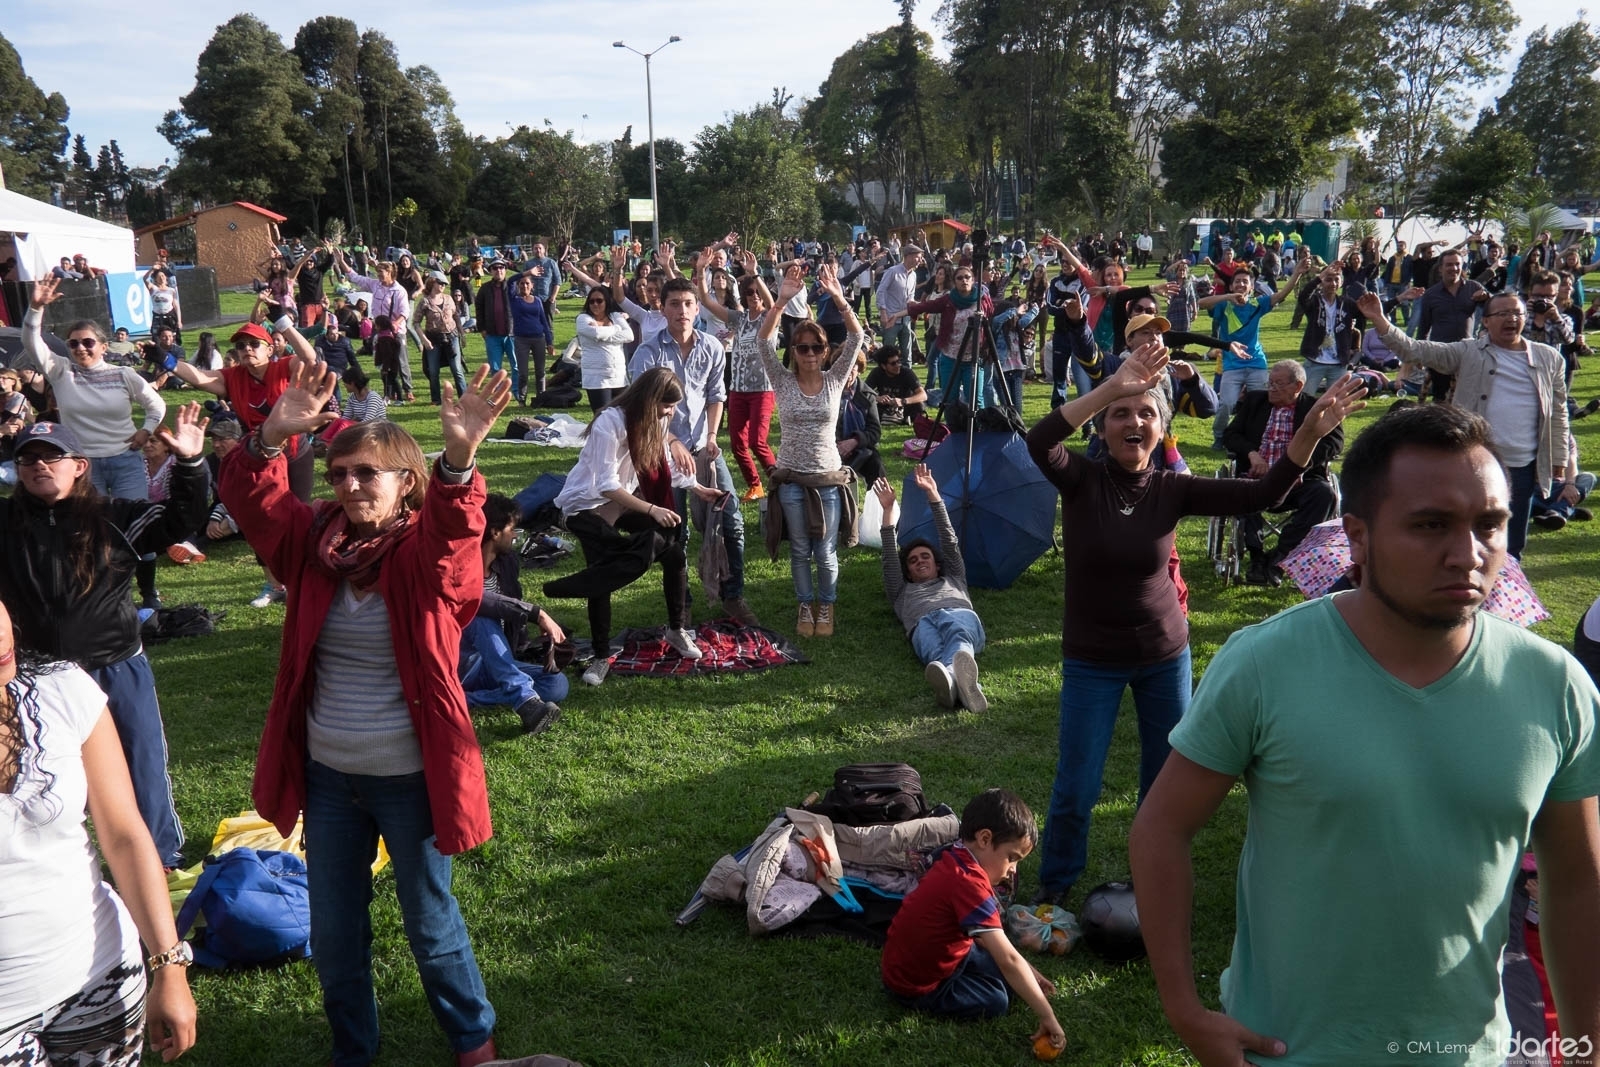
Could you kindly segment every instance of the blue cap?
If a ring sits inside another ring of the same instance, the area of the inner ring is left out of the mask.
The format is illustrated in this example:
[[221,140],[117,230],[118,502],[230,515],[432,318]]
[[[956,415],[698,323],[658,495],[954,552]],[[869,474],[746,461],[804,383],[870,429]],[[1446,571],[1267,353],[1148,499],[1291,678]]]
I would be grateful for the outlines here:
[[18,434],[14,446],[14,453],[19,453],[28,445],[35,442],[41,442],[57,449],[62,453],[69,456],[84,457],[82,446],[76,434],[68,427],[63,424],[51,422],[38,422]]

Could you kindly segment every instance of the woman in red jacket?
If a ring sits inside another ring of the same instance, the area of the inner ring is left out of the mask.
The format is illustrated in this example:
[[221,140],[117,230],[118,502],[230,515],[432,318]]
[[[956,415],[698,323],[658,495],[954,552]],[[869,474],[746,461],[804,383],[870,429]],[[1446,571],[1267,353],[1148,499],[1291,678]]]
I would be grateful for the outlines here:
[[288,440],[323,426],[337,377],[316,360],[296,355],[285,389],[258,430],[223,463],[220,493],[244,536],[288,589],[287,613],[274,695],[258,756],[253,792],[257,808],[287,835],[303,810],[308,851],[313,955],[333,1036],[335,1065],[368,1064],[378,1051],[378,1025],[370,962],[371,866],[380,834],[393,861],[399,905],[426,996],[462,1065],[494,1060],[494,1016],[450,885],[451,855],[477,846],[492,834],[481,755],[456,670],[461,628],[473,618],[481,596],[484,481],[475,469],[475,451],[511,398],[507,375],[480,369],[462,398],[446,382],[440,416],[445,451],[430,473],[415,439],[391,422],[362,423],[343,430],[329,446],[326,474],[337,500],[307,506],[289,491],[283,451]]

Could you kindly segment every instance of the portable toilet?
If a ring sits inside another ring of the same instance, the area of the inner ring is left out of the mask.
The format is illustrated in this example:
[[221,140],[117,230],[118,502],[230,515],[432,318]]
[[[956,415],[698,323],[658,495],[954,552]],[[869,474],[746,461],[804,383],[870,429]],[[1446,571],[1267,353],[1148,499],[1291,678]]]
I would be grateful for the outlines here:
[[1317,219],[1306,223],[1304,235],[1306,245],[1317,255],[1327,262],[1338,261],[1342,240],[1342,223],[1338,220],[1327,220]]

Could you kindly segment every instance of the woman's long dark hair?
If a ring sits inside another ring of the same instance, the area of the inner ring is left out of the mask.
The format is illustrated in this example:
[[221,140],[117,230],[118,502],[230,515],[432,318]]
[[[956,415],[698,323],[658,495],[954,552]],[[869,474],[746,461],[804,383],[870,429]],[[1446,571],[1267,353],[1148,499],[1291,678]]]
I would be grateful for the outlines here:
[[[54,505],[53,523],[67,531],[69,563],[77,596],[87,594],[110,564],[114,539],[118,536],[107,519],[103,499],[94,487],[86,470],[64,497]],[[12,507],[9,512],[12,536],[21,536],[28,521],[27,508]],[[19,481],[13,492],[13,498],[23,498],[38,507],[49,507],[28,491],[25,483]]]
[[[612,400],[608,407],[619,409],[622,413],[627,434],[629,450],[636,472],[652,473],[659,469],[664,451],[665,433],[659,412],[662,404],[682,402],[683,393],[682,387],[673,371],[666,367],[655,367],[646,371]],[[583,433],[586,438],[593,425],[592,421]]]

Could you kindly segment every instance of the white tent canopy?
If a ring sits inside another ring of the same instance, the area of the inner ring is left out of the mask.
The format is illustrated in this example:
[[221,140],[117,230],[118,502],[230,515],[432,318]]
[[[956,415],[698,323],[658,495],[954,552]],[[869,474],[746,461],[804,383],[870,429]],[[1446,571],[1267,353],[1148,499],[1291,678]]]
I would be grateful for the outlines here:
[[19,276],[24,282],[47,275],[63,256],[70,257],[82,253],[93,267],[112,273],[123,273],[135,270],[135,239],[131,230],[58,208],[10,190],[0,189],[0,242],[8,236],[15,242]]

